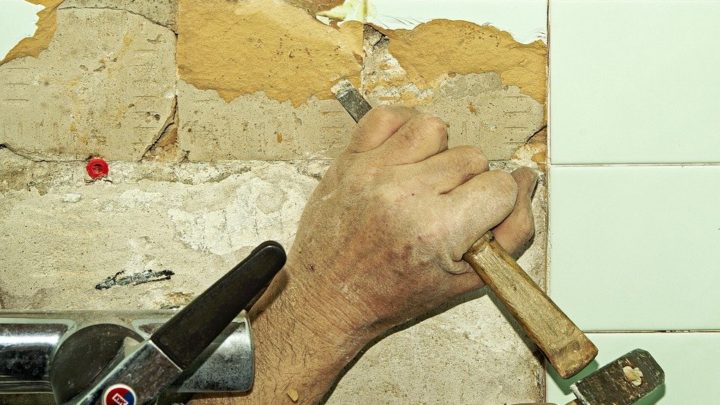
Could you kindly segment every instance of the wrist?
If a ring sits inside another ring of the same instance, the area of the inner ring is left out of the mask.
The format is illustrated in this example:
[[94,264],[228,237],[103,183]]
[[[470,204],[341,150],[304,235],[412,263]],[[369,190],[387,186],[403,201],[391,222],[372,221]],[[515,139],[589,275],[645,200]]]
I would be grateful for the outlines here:
[[307,329],[318,334],[325,336],[330,344],[342,343],[356,345],[363,345],[374,338],[374,332],[371,327],[375,318],[372,312],[366,307],[361,299],[357,296],[358,292],[348,286],[341,280],[334,279],[329,267],[320,263],[313,265],[309,265],[291,258],[283,270],[286,278],[283,293],[293,305],[292,312],[302,320]]
[[[361,327],[355,316],[348,316],[346,309],[341,309],[342,305],[334,302],[331,294],[321,288],[312,288],[296,273],[290,262],[278,275],[251,312],[256,361],[256,379],[253,390],[247,399],[253,399],[252,403],[316,403],[326,394],[346,366],[370,340],[372,336]],[[297,393],[297,401],[292,400]]]

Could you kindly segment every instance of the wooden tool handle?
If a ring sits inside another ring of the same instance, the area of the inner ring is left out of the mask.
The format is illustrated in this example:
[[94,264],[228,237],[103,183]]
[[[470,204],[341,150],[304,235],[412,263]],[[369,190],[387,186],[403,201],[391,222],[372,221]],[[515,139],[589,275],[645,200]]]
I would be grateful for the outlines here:
[[463,258],[478,274],[500,300],[505,303],[508,309],[530,337],[542,351],[562,378],[567,378],[577,373],[592,361],[597,354],[597,348],[587,337],[537,285],[502,247],[494,239],[492,232],[488,232],[467,251]]

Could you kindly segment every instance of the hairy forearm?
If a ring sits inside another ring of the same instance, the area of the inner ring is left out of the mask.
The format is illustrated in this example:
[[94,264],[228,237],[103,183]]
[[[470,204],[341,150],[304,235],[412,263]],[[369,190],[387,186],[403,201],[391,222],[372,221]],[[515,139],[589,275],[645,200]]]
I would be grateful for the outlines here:
[[344,368],[357,354],[372,336],[359,327],[353,316],[347,316],[348,309],[320,289],[300,284],[287,266],[276,278],[263,296],[255,305],[250,315],[255,349],[255,381],[251,392],[239,396],[198,398],[190,403],[194,405],[267,404],[315,404],[326,395]]

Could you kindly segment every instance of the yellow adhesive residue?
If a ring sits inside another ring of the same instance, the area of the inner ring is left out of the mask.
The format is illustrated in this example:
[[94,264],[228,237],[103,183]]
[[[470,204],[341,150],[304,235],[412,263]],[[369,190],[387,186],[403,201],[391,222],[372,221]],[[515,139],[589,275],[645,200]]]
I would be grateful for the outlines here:
[[419,25],[412,30],[391,30],[375,27],[389,38],[389,51],[398,61],[407,74],[406,80],[422,88],[435,87],[441,79],[449,74],[464,74],[486,72],[497,72],[505,85],[516,86],[525,94],[544,104],[546,97],[547,46],[539,40],[529,44],[523,44],[515,41],[509,33],[490,26],[481,26],[466,21],[446,20],[438,19]]
[[193,0],[179,0],[177,58],[180,78],[198,88],[216,90],[223,99],[228,102],[241,95],[262,91],[269,97],[281,101],[289,100],[297,107],[313,96],[323,100],[333,98],[330,88],[340,79],[347,78],[357,86],[359,82],[362,48],[362,24],[349,22],[338,28],[327,26],[316,20],[304,10],[280,1],[250,0],[239,2],[224,0],[211,0],[200,2]]
[[0,60],[0,65],[14,59],[29,56],[37,57],[40,53],[47,48],[54,35],[56,28],[56,12],[57,8],[64,0],[26,0],[31,3],[41,5],[45,7],[37,13],[38,19],[37,28],[33,36],[22,40],[13,48],[7,54],[4,59]]
[[343,4],[344,0],[284,0],[288,3],[293,5],[304,9],[313,16],[320,12],[334,8]]

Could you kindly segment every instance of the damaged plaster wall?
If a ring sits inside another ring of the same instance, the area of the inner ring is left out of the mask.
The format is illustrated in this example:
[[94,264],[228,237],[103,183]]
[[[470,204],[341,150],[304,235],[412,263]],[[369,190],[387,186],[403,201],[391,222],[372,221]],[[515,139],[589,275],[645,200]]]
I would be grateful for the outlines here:
[[[510,159],[516,149],[543,127],[547,52],[544,43],[519,44],[507,33],[492,27],[447,20],[437,20],[409,30],[364,29],[355,22],[344,23],[337,30],[319,23],[304,11],[280,2],[255,0],[239,4],[218,0],[201,4],[188,0],[180,2],[178,24],[178,63],[180,75],[178,102],[186,114],[180,117],[179,136],[180,148],[188,153],[189,160],[247,159],[282,160],[305,158],[333,158],[341,151],[354,122],[332,98],[329,88],[342,78],[350,78],[376,104],[401,104],[417,106],[426,111],[439,114],[449,123],[451,145],[469,144],[481,146],[491,160]],[[208,29],[207,20],[218,21]]]
[[94,154],[113,160],[139,160],[172,116],[175,103],[175,64],[174,59],[175,37],[172,31],[139,15],[119,10],[92,8],[65,8],[56,11],[58,29],[45,50],[32,57],[17,58],[0,65],[0,82],[5,90],[0,97],[0,143],[16,153],[34,160],[82,160]]
[[[31,162],[15,155],[6,149],[0,149],[0,193],[0,243],[4,252],[0,269],[0,295],[3,308],[22,309],[93,309],[111,310],[115,308],[140,309],[167,308],[186,303],[184,300],[197,294],[239,262],[262,240],[275,239],[287,246],[291,243],[303,206],[325,167],[312,162],[275,163],[250,161],[212,164],[170,165],[159,162],[114,162],[109,180],[86,184],[83,165],[58,162]],[[148,270],[159,271],[168,269],[175,273],[170,283],[160,282],[98,290],[94,286],[120,270],[130,275]]]
[[213,89],[227,102],[242,95],[263,92],[270,98],[282,102],[288,100],[296,107],[312,96],[324,99],[332,99],[330,88],[340,79],[353,79],[357,86],[361,65],[362,25],[354,22],[335,28],[319,24],[305,11],[280,1],[248,0],[241,3],[222,0],[211,0],[200,3],[192,0],[180,0],[178,26],[178,68],[181,79],[200,89]]
[[[303,158],[327,158],[337,156],[344,147],[354,122],[333,98],[330,89],[339,79],[347,78],[359,85],[362,56],[362,26],[356,22],[337,29],[320,24],[304,10],[278,1],[253,0],[241,3],[216,0],[200,3],[190,0],[182,0],[179,7],[178,30],[178,67],[180,75],[178,98],[180,108],[187,113],[180,117],[179,140],[181,149],[188,151],[189,161],[233,159],[285,160]],[[207,20],[215,23],[208,27]]]
[[438,115],[448,122],[449,146],[466,145],[480,146],[490,160],[506,160],[534,134],[545,126],[544,115],[544,105],[514,86],[504,86],[500,74],[494,71],[480,73],[458,74],[437,73],[428,88],[422,88],[410,78],[406,70],[390,50],[392,40],[376,29],[369,26],[365,28],[365,65],[362,78],[365,91],[369,99],[377,104],[400,104],[413,106],[423,111]]
[[[450,145],[470,144],[482,147],[496,168],[511,169],[523,163],[545,171],[545,123],[546,47],[540,41],[521,45],[500,29],[466,22],[438,20],[403,31],[352,23],[324,25],[314,15],[341,3],[335,0],[266,0],[193,2],[189,0],[43,0],[47,6],[41,13],[34,42],[20,43],[0,66],[0,218],[0,309],[131,309],[176,308],[188,302],[266,238],[290,245],[305,202],[333,158],[344,149],[354,123],[328,90],[340,78],[350,78],[373,104],[403,104],[440,115],[449,125]],[[391,335],[369,349],[340,381],[327,404],[365,403],[491,404],[542,401],[544,375],[533,349],[487,294],[481,291],[449,305],[446,311]],[[542,176],[533,204],[538,235],[520,263],[541,286],[545,281],[546,205],[545,180]],[[171,270],[171,279],[134,285],[117,285],[99,291],[95,286],[123,270],[123,276]],[[84,161],[93,154],[110,160],[110,177],[91,183],[84,171]]]

